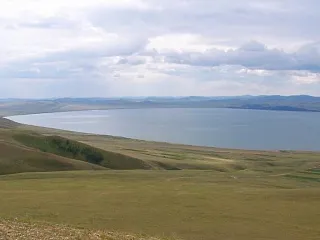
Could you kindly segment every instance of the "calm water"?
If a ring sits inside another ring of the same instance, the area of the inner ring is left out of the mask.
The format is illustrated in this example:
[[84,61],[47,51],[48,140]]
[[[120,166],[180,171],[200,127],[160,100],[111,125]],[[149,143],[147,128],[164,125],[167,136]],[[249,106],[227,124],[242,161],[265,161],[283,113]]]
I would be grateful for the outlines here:
[[89,133],[113,135],[139,139],[206,146],[211,146],[229,148],[277,150],[281,149],[302,150],[320,150],[320,113],[298,112],[262,111],[250,110],[219,109],[129,109],[125,110],[116,110],[90,111],[59,113],[41,114],[9,117],[10,119],[22,123],[41,126]]

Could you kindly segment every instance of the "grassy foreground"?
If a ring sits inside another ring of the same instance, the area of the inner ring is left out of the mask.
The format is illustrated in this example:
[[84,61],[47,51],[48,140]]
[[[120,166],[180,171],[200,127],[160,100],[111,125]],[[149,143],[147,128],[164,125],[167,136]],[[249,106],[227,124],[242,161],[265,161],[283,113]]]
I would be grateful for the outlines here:
[[146,234],[152,236],[172,236],[183,239],[237,239],[241,240],[254,239],[277,239],[282,240],[319,239],[320,233],[319,227],[320,223],[320,190],[317,182],[293,179],[280,176],[268,179],[242,174],[238,174],[232,177],[225,173],[217,173],[210,171],[102,171],[91,172],[35,173],[0,176],[0,218],[7,219],[17,218],[21,221],[33,222],[42,221],[68,225],[90,229],[105,229],[109,231]]
[[223,240],[277,239],[281,240],[320,239],[320,153],[310,152],[270,151],[251,151],[198,147],[149,142],[105,136],[95,136],[56,130],[17,125],[9,121],[3,121],[5,127],[1,128],[0,121],[0,239],[85,239],[136,240],[154,239],[146,236],[153,236],[160,239],[209,240],[216,239]]

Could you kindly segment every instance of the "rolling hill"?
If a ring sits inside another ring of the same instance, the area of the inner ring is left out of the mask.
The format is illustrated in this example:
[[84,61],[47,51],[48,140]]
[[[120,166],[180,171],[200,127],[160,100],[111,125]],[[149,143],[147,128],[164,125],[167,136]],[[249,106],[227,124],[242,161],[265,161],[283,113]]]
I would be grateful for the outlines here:
[[[183,239],[187,240],[202,239],[277,239],[282,240],[319,239],[319,210],[320,153],[314,152],[276,151],[254,151],[200,147],[141,141],[116,137],[92,135],[16,124],[9,121],[0,121],[0,238],[11,239],[75,239],[112,239],[116,240],[143,239]],[[182,171],[164,171],[178,169]]]
[[81,161],[63,157],[48,153],[43,153],[31,148],[26,148],[12,144],[0,142],[0,150],[1,154],[0,159],[0,174],[7,174],[27,172],[42,172],[61,171],[84,170],[102,170],[107,168]]
[[100,170],[115,169],[119,170],[140,169],[152,169],[153,166],[142,160],[121,154],[103,150],[69,139],[57,136],[47,136],[31,131],[17,129],[18,124],[8,120],[0,118],[0,174],[8,174],[26,172],[70,171],[75,170]]

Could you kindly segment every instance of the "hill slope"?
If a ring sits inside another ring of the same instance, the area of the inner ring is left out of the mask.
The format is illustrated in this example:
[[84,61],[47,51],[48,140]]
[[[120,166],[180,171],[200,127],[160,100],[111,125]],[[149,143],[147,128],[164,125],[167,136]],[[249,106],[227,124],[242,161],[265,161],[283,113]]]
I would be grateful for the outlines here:
[[104,150],[73,140],[55,135],[50,134],[50,136],[44,135],[37,131],[24,130],[18,127],[22,125],[0,117],[0,174],[6,174],[26,172],[68,171],[75,170],[110,169],[120,170],[143,169],[176,169],[167,164],[160,165],[144,160],[109,150]]
[[0,174],[7,174],[27,172],[39,172],[60,171],[83,170],[99,170],[106,169],[104,167],[81,161],[63,157],[47,153],[43,153],[32,149],[25,148],[12,144],[4,142],[0,142]]
[[39,150],[43,152],[48,152],[60,156],[79,160],[98,165],[112,169],[122,170],[137,169],[150,169],[153,167],[145,162],[145,161],[118,153],[114,153],[109,151],[105,151],[82,143],[72,140],[58,136],[44,136],[39,134],[23,133],[19,133],[17,134],[13,134],[13,139],[26,146],[34,148]]
[[101,170],[106,168],[101,166],[95,165],[90,163],[55,155],[53,154],[41,152],[31,148],[26,147],[14,141],[12,137],[13,133],[16,131],[15,128],[20,125],[16,123],[6,119],[0,118],[0,174],[7,174],[27,172],[41,172],[60,171],[83,170]]
[[11,129],[19,126],[20,124],[7,119],[3,118],[0,117],[0,130],[1,128],[4,129]]
[[8,120],[0,118],[0,174],[7,174],[27,172],[67,171],[78,170],[90,170],[113,169],[121,170],[138,169],[153,169],[152,165],[143,160],[110,151],[106,151],[69,139],[57,136],[46,136],[34,132],[22,130],[17,128],[18,124]]
[[[120,170],[141,169],[178,170],[183,169],[206,170],[212,170],[218,172],[227,172],[231,173],[242,172],[255,172],[261,174],[272,175],[285,174],[296,175],[301,178],[301,174],[309,178],[310,172],[320,168],[319,161],[320,153],[315,152],[273,151],[252,151],[212,148],[178,145],[164,143],[150,142],[115,137],[84,134],[59,130],[21,125],[13,129],[1,129],[1,120],[0,122],[0,142],[7,151],[7,157],[3,154],[0,156],[3,166],[6,166],[6,170],[2,170],[2,174],[9,169],[8,164],[12,164],[11,169],[17,169],[17,163],[8,161],[15,156],[21,162],[25,163],[27,155],[32,153],[32,160],[45,157],[42,155],[39,158],[39,154],[44,154],[51,159],[53,156],[60,159],[79,160],[83,162],[110,169]],[[70,169],[59,165],[61,167],[53,168],[53,171]],[[24,171],[22,170],[31,171],[29,165],[26,169],[24,165],[18,172]],[[89,165],[89,170],[93,165]],[[24,153],[27,149],[28,154]]]

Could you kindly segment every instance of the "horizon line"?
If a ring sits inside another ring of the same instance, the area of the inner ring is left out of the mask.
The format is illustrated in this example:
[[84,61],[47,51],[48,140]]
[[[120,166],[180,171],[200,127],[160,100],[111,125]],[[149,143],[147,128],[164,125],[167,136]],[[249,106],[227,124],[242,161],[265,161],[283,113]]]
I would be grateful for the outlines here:
[[151,95],[147,96],[128,96],[98,97],[73,97],[69,96],[61,97],[57,97],[35,98],[22,98],[12,97],[4,98],[0,98],[0,100],[47,100],[68,99],[129,99],[138,98],[142,99],[149,98],[192,98],[190,97],[199,98],[227,98],[248,97],[309,97],[318,98],[319,96],[304,94],[283,95],[277,94],[255,95],[246,94],[244,95],[223,95],[219,96],[211,95],[213,96],[197,95],[189,95],[183,96],[179,95],[175,96],[174,95],[162,96]]

